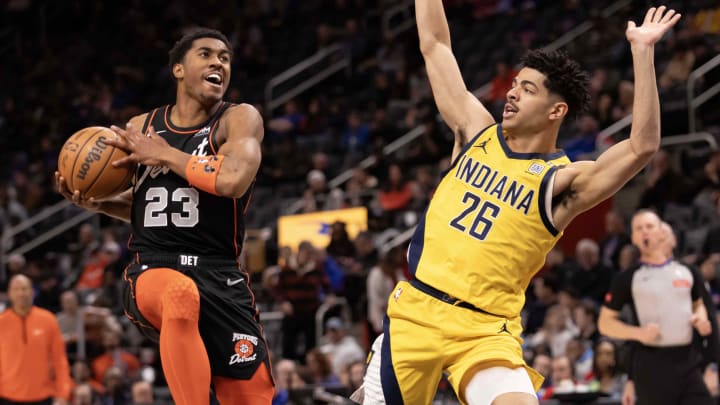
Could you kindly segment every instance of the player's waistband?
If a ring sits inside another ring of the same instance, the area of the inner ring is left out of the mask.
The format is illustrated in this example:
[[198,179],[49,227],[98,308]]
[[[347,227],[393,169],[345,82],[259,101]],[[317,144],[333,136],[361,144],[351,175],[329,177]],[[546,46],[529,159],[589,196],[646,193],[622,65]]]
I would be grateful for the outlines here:
[[500,317],[500,316],[486,311],[477,307],[472,304],[445,293],[417,279],[410,280],[410,284],[417,289],[433,297],[451,305],[460,307],[493,316]]
[[238,263],[236,259],[220,256],[206,256],[180,253],[176,254],[157,253],[149,254],[137,253],[135,262],[139,264],[147,265],[151,267],[169,267],[173,268],[184,267],[239,267]]

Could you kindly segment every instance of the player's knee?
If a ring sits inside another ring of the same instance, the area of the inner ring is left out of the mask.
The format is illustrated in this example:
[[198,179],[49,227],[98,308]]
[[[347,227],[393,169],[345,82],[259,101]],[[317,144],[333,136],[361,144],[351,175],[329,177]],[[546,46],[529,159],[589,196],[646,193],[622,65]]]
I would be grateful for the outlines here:
[[199,319],[200,299],[199,293],[197,287],[193,281],[185,276],[171,281],[165,288],[162,301],[163,305],[163,318],[168,319],[179,319],[196,321]]

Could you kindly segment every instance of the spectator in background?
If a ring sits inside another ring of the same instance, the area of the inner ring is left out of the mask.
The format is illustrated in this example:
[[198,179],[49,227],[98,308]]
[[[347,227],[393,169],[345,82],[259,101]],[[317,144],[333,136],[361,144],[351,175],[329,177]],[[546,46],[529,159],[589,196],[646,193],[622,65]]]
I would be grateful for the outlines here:
[[317,386],[326,387],[338,386],[340,383],[339,377],[335,374],[331,365],[329,358],[317,348],[313,348],[306,353],[306,363],[312,379],[312,383]]
[[[323,266],[319,253],[309,241],[302,241],[299,246],[295,258],[285,265],[279,275],[275,296],[280,308],[284,315],[282,322],[282,356],[287,359],[299,360],[303,358],[300,353],[304,353],[316,346],[315,314],[323,301],[330,292],[330,283],[324,271]],[[305,345],[303,350],[298,353],[299,336],[303,336]]]
[[579,337],[591,345],[595,345],[600,337],[600,334],[597,328],[598,309],[597,304],[587,299],[583,299],[573,309],[572,315],[573,321],[579,331]]
[[686,83],[695,62],[695,56],[687,43],[683,41],[678,41],[675,45],[672,51],[672,56],[659,78],[659,87],[661,92],[670,90]]
[[305,387],[305,383],[300,376],[297,369],[297,365],[294,361],[286,359],[280,359],[272,369],[274,375],[275,387],[275,395],[272,402],[272,405],[286,405],[289,401],[289,390],[301,388]]
[[578,335],[568,342],[565,352],[573,366],[574,374],[574,378],[579,381],[583,381],[587,374],[591,372],[593,361],[593,353],[592,346]]
[[106,391],[101,397],[101,405],[131,405],[130,393],[128,391],[128,380],[121,369],[113,366],[107,369],[104,375],[103,381]]
[[565,355],[565,351],[568,343],[575,335],[577,331],[569,319],[567,309],[560,305],[554,305],[548,309],[545,318],[542,328],[536,333],[526,338],[525,342],[528,347],[535,347],[541,345],[545,345],[549,346],[551,355],[554,357]]
[[144,381],[137,381],[132,384],[131,389],[131,405],[154,405],[154,399],[152,387],[148,382]]
[[73,390],[72,397],[72,405],[98,405],[97,397],[92,388],[89,384],[83,383],[75,386]]
[[585,160],[591,159],[593,153],[596,149],[596,140],[599,130],[597,121],[593,116],[586,114],[580,117],[576,125],[578,130],[574,137],[566,142],[565,142],[563,149],[567,155],[572,161]]
[[618,270],[621,272],[629,270],[637,265],[640,255],[639,251],[635,246],[630,244],[623,247],[620,252],[618,264]]
[[605,219],[605,229],[606,235],[600,243],[600,251],[602,264],[610,268],[615,269],[619,269],[619,260],[620,252],[624,246],[631,245],[629,236],[627,233],[625,220],[619,212],[613,210],[606,212]]
[[77,386],[86,385],[90,387],[94,398],[105,393],[105,388],[101,381],[95,380],[92,378],[89,366],[84,360],[76,360],[72,366],[72,376],[74,385]]
[[378,193],[378,199],[383,212],[390,215],[394,213],[408,209],[412,200],[413,194],[413,186],[411,181],[406,180],[400,165],[396,163],[392,163],[388,169],[388,180],[382,184]]
[[332,370],[335,375],[342,377],[351,362],[364,360],[365,356],[365,352],[353,336],[348,335],[348,326],[340,317],[330,317],[325,324],[325,335],[326,343],[320,347],[320,351],[327,356],[332,366]]
[[326,249],[327,253],[335,258],[345,257],[346,258],[353,257],[355,253],[355,247],[353,243],[350,239],[346,227],[346,223],[341,221],[336,221],[331,225],[330,234],[330,241]]
[[577,289],[581,296],[590,298],[599,304],[603,300],[605,293],[608,291],[613,272],[612,269],[605,266],[600,262],[600,253],[598,244],[591,239],[586,238],[580,240],[576,246],[574,268],[570,274],[570,278],[567,283]]
[[140,363],[136,356],[120,347],[121,331],[110,328],[106,328],[103,335],[103,341],[105,352],[101,355],[93,360],[91,366],[94,377],[97,381],[102,381],[109,369],[116,368],[121,372],[123,380],[130,380],[136,378],[140,368]]
[[378,264],[370,270],[367,281],[368,307],[368,320],[372,328],[372,333],[376,335],[383,332],[383,321],[387,308],[387,300],[398,281],[406,280],[403,270],[405,259],[403,248],[399,246],[396,246],[387,251]]
[[501,115],[501,111],[506,101],[506,96],[508,91],[512,86],[512,82],[517,73],[512,67],[507,59],[496,61],[495,66],[495,74],[491,80],[491,87],[489,91],[482,99],[483,104],[486,105],[492,114],[497,117]]
[[364,122],[359,111],[353,109],[348,116],[347,124],[342,133],[341,142],[342,148],[345,154],[345,160],[354,163],[366,154],[369,149],[370,143],[370,128],[368,124]]
[[319,211],[324,209],[328,198],[328,191],[325,174],[319,170],[311,170],[307,175],[307,182],[308,186],[304,192],[302,197],[303,203],[303,212],[309,213]]
[[576,382],[574,375],[573,364],[567,356],[563,355],[559,355],[552,358],[551,369],[551,386],[546,389],[542,398],[541,399],[546,400],[551,399],[554,395],[556,393],[572,391],[574,389]]
[[557,299],[558,287],[556,279],[548,274],[544,276],[536,277],[532,282],[535,299],[526,306],[526,313],[523,317],[527,321],[524,329],[527,334],[533,334],[537,332],[543,324],[545,319],[548,308],[558,303]]
[[685,179],[672,168],[669,154],[665,149],[661,149],[656,152],[651,161],[646,172],[645,189],[641,196],[638,208],[651,208],[657,210],[661,217],[668,202],[676,202],[680,200],[684,187]]
[[31,280],[25,275],[17,275],[10,279],[8,293],[11,307],[0,315],[0,380],[0,402],[7,405],[26,403],[30,402],[45,405],[67,405],[71,394],[72,382],[62,334],[54,315],[46,310],[33,306],[33,292]]
[[585,377],[585,381],[591,385],[591,389],[596,389],[609,395],[612,399],[617,400],[621,398],[624,386],[627,379],[627,375],[619,371],[617,347],[613,341],[606,338],[598,340],[594,347],[592,367],[591,373]]
[[77,350],[77,342],[81,332],[80,328],[85,328],[80,310],[77,294],[73,290],[68,290],[61,294],[61,312],[57,313],[56,316],[68,354],[76,354]]

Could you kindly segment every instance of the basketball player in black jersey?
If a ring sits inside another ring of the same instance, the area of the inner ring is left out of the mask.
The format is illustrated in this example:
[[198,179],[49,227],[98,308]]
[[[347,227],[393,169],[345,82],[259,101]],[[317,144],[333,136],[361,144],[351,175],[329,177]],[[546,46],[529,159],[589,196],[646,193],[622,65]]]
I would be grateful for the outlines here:
[[86,200],[75,190],[68,190],[65,180],[56,171],[57,187],[65,197],[81,207],[106,214],[131,223],[133,232],[129,245],[136,259],[125,271],[126,315],[147,335],[159,338],[162,365],[175,403],[182,405],[208,405],[211,382],[221,404],[269,405],[274,395],[267,350],[246,274],[240,270],[237,261],[242,247],[244,232],[243,216],[261,159],[262,118],[254,108],[246,104],[232,105],[222,100],[230,79],[231,46],[223,33],[208,29],[198,29],[185,35],[170,51],[170,66],[178,87],[175,104],[159,108],[131,119],[124,129],[112,126],[118,138],[107,142],[128,151],[129,156],[113,163],[117,166],[136,163],[138,167],[133,186],[118,196],[104,201]]

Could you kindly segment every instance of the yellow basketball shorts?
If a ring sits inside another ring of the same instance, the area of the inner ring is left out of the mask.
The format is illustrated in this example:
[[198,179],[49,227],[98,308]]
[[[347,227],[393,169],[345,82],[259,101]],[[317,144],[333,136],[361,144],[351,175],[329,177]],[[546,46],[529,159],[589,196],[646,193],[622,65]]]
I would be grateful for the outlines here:
[[389,298],[387,314],[384,325],[385,335],[381,352],[381,378],[385,400],[388,405],[402,404],[417,405],[431,404],[443,372],[447,372],[449,380],[462,404],[466,404],[463,395],[465,386],[476,372],[485,368],[497,366],[512,368],[525,367],[536,390],[540,388],[544,378],[523,361],[520,317],[508,319],[449,304],[418,290],[407,282],[399,282]]

